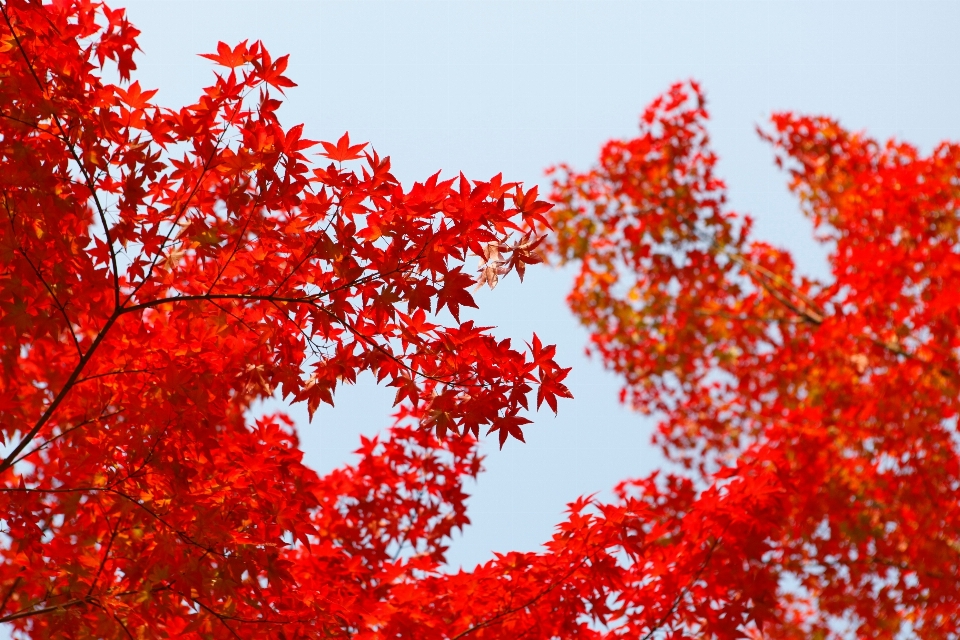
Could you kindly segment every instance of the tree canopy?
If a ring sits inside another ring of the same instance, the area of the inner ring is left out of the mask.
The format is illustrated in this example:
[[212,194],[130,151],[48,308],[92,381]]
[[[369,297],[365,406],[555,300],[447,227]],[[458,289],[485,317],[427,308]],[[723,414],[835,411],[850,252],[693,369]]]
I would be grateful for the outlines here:
[[[732,496],[738,484],[772,506],[767,513],[753,507],[738,515],[763,535],[743,553],[738,603],[748,604],[756,627],[774,636],[817,637],[844,628],[865,637],[895,637],[902,631],[925,637],[948,637],[959,629],[960,524],[957,434],[960,264],[960,145],[944,142],[925,157],[907,142],[879,142],[845,129],[833,118],[777,113],[761,134],[776,151],[776,162],[790,173],[790,186],[829,252],[831,279],[823,282],[796,274],[790,253],[751,238],[751,218],[726,209],[724,183],[713,174],[717,156],[709,149],[703,93],[695,83],[675,85],[643,112],[639,137],[607,142],[596,167],[584,173],[560,166],[553,195],[559,204],[550,216],[558,231],[551,246],[559,261],[576,263],[578,271],[568,304],[591,333],[590,349],[623,378],[622,399],[642,412],[659,416],[657,439],[668,456],[690,468],[701,485]],[[731,603],[690,595],[683,599],[722,618]],[[715,582],[712,560],[695,584]],[[681,628],[696,629],[697,618],[677,618]],[[724,530],[718,550],[734,542]]]

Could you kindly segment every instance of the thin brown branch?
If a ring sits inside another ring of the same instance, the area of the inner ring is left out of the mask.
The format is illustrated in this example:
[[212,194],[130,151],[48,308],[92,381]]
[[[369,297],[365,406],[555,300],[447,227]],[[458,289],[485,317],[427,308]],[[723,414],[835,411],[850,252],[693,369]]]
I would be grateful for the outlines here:
[[[42,615],[80,606],[88,605],[101,606],[101,596],[86,596],[82,598],[72,599],[62,603],[39,608],[30,607],[6,616],[0,617],[0,624],[34,616]],[[135,590],[128,590],[128,591],[112,594],[105,594],[105,596],[113,598],[119,598],[142,593],[141,591]],[[162,591],[170,590],[169,585],[162,585],[151,589],[151,593],[156,593]]]
[[135,640],[135,638],[128,628],[120,619],[117,614],[114,613],[112,616],[114,619],[124,632],[127,637],[131,640]]
[[88,595],[87,597],[71,600],[61,604],[48,606],[46,607],[22,610],[6,616],[0,617],[0,623],[12,622],[19,619],[61,611],[66,609],[93,603],[97,598]]
[[[822,311],[805,308],[816,306],[805,296],[781,277],[773,273],[754,262],[747,259],[740,254],[721,247],[730,258],[752,275],[755,282],[776,299],[797,315],[816,325],[822,324],[824,320],[824,315]],[[771,283],[776,283],[800,300],[806,306],[802,308],[791,301]]]
[[688,582],[677,596],[669,609],[661,617],[641,640],[649,640],[657,630],[659,630],[676,611],[683,599],[696,582],[698,581],[708,565],[716,548],[718,547],[722,539],[722,535],[715,539],[707,553],[706,557],[700,567],[695,576]]
[[[120,521],[118,520],[116,525],[112,529],[110,537],[107,543],[96,574],[87,592],[87,597],[91,596],[102,573],[110,554],[114,542],[119,531]],[[109,520],[104,512],[103,514],[104,518],[109,522]]]
[[[17,250],[28,264],[45,288],[63,317],[65,322],[66,327],[72,338],[79,357],[83,356],[82,348],[64,306],[56,295],[51,286],[43,276],[39,268],[30,258],[18,241],[17,243]],[[9,199],[4,196],[3,201],[11,227],[13,234],[15,234],[16,230],[14,221],[16,216],[10,209]]]
[[0,603],[0,614],[5,609],[16,589],[22,581],[22,576],[18,576],[13,583],[5,595],[3,599]]
[[482,622],[467,629],[452,637],[450,640],[458,640],[481,629],[489,626],[506,617],[532,606],[542,598],[564,583],[589,561],[592,556],[586,556],[559,580],[555,581],[533,598],[523,604],[503,611]]
[[107,321],[94,340],[90,347],[80,360],[56,396],[34,425],[20,441],[16,447],[0,463],[0,474],[12,466],[19,455],[23,450],[37,435],[66,397],[75,384],[85,366],[92,358],[98,347],[106,337],[119,315],[115,312]]
[[102,420],[108,418],[115,416],[123,412],[119,410],[114,412],[102,414],[96,418],[85,420],[69,428],[63,430],[55,436],[46,440],[21,456],[13,462],[15,464],[30,457],[71,432]]
[[218,619],[230,633],[234,637],[240,640],[241,636],[227,623],[224,617],[194,597],[190,597],[189,599],[201,608]]
[[111,493],[125,499],[146,512],[161,524],[187,543],[217,557],[222,557],[224,555],[202,544],[169,523],[159,514],[143,503],[119,490],[109,486],[98,487],[94,486],[84,486],[75,488],[53,489],[31,488],[21,487],[0,487],[0,492],[13,493],[17,492],[55,494],[91,492]]
[[239,112],[244,100],[250,92],[249,90],[240,96],[235,105],[233,112],[227,120],[209,155],[203,163],[200,174],[187,198],[181,206],[179,212],[170,224],[170,228],[157,249],[157,253],[151,261],[149,268],[141,281],[130,293],[123,302],[124,307],[150,279],[163,254],[165,249],[171,238],[174,230],[181,219],[187,211],[191,202],[200,188],[212,164],[229,129]]
[[68,140],[45,128],[36,123],[27,121],[6,113],[0,112],[0,117],[13,121],[40,132],[49,135],[65,144],[69,144]]
[[43,276],[39,269],[33,262],[22,248],[18,246],[18,251],[30,266],[53,300],[54,304],[60,312],[64,319],[66,328],[72,338],[78,357],[83,358],[83,352],[78,338],[73,328],[72,323],[66,312],[64,305],[62,304],[50,285]]
[[90,381],[95,379],[117,375],[144,373],[153,373],[161,370],[159,369],[121,369],[104,372],[80,378],[75,383],[79,385],[84,382]]

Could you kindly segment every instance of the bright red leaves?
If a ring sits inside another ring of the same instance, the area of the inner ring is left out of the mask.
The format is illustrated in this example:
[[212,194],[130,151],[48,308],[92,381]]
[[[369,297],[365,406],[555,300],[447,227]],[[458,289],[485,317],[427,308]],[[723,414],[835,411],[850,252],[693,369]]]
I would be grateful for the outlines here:
[[[623,399],[660,418],[658,440],[670,456],[697,470],[701,482],[714,487],[698,497],[724,510],[742,490],[761,502],[735,514],[744,534],[718,533],[716,551],[739,544],[741,566],[731,573],[710,559],[699,573],[686,575],[690,589],[705,589],[696,599],[686,594],[660,628],[696,635],[699,628],[721,637],[764,634],[779,637],[813,637],[851,631],[862,637],[896,637],[899,632],[935,638],[957,633],[960,509],[955,490],[960,484],[956,422],[960,378],[957,292],[960,288],[959,146],[945,142],[926,157],[905,143],[881,143],[847,131],[832,119],[776,114],[765,136],[791,174],[791,187],[831,248],[832,281],[820,282],[797,275],[788,253],[750,239],[750,219],[725,210],[723,184],[713,173],[716,158],[707,145],[706,114],[698,85],[676,85],[644,113],[638,138],[606,144],[597,167],[582,174],[562,166],[553,192],[560,205],[550,214],[558,232],[551,246],[560,261],[573,261],[580,267],[569,305],[591,332],[592,348],[624,380]],[[683,613],[682,603],[699,601],[712,607]],[[684,514],[684,526],[699,530],[704,522]],[[735,591],[724,592],[728,579],[739,583]]]
[[[4,213],[0,234],[0,426],[6,447],[0,465],[0,514],[9,538],[2,545],[0,621],[14,622],[33,636],[166,637],[344,635],[393,584],[435,570],[450,531],[465,524],[460,478],[479,469],[473,442],[482,430],[520,439],[531,397],[569,397],[553,358],[533,357],[477,326],[457,321],[460,306],[476,306],[470,292],[476,278],[463,265],[490,245],[529,235],[549,206],[515,183],[432,177],[405,190],[390,173],[390,162],[364,144],[321,143],[329,162],[315,166],[301,126],[284,129],[274,115],[280,103],[270,92],[294,85],[284,74],[287,56],[273,59],[260,43],[221,44],[209,58],[223,68],[196,103],[176,111],[163,108],[136,81],[122,88],[102,82],[101,67],[112,63],[125,80],[132,70],[137,32],[119,12],[82,0],[46,4],[4,1],[0,29],[0,197]],[[365,371],[396,389],[402,423],[382,445],[366,444],[364,465],[321,480],[301,463],[293,428],[279,416],[248,425],[245,414],[255,400],[279,394],[314,408]],[[501,275],[533,262],[529,241],[503,267]]]

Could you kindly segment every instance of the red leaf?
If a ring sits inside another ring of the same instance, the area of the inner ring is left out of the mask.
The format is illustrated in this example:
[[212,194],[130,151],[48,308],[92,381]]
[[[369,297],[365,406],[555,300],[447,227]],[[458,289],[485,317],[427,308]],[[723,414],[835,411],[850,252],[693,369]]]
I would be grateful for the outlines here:
[[336,145],[326,142],[320,142],[325,149],[325,153],[319,154],[336,162],[342,162],[362,158],[362,153],[368,144],[366,143],[350,146],[349,135],[347,131],[338,141]]

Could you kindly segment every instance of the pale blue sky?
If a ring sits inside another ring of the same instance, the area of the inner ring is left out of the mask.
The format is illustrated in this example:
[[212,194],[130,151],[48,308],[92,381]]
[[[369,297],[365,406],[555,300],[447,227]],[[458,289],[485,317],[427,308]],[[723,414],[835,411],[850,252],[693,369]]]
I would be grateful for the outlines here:
[[[899,136],[928,149],[940,139],[957,138],[960,2],[798,1],[443,1],[199,1],[143,0],[127,3],[131,19],[142,30],[139,78],[145,87],[160,87],[159,99],[172,107],[191,101],[211,78],[211,64],[195,54],[214,50],[217,41],[263,40],[273,55],[292,54],[288,75],[297,83],[281,113],[286,126],[304,122],[308,138],[333,140],[346,131],[393,158],[396,175],[406,184],[441,170],[482,180],[502,171],[507,179],[543,183],[543,168],[562,160],[586,168],[609,137],[631,135],[643,105],[677,79],[698,78],[707,90],[713,140],[720,157],[719,174],[728,181],[731,208],[755,215],[757,236],[793,249],[804,271],[825,274],[823,251],[814,244],[768,148],[753,131],[774,109],[827,114],[878,137]],[[498,551],[534,549],[549,537],[567,502],[582,494],[606,491],[621,478],[646,474],[661,462],[649,443],[650,423],[617,405],[618,381],[582,355],[586,337],[563,305],[570,273],[533,268],[525,285],[508,280],[494,292],[479,292],[480,312],[474,315],[504,336],[527,340],[534,329],[544,340],[559,344],[559,361],[575,368],[569,384],[577,399],[562,403],[559,416],[541,412],[528,430],[528,444],[510,443],[502,453],[490,441],[485,473],[473,490],[469,511],[474,524],[452,544],[451,563],[471,566]],[[375,433],[389,422],[391,392],[366,381],[337,393],[337,409],[322,411],[311,425],[300,408],[294,408],[308,463],[323,472],[350,460],[359,433]]]

